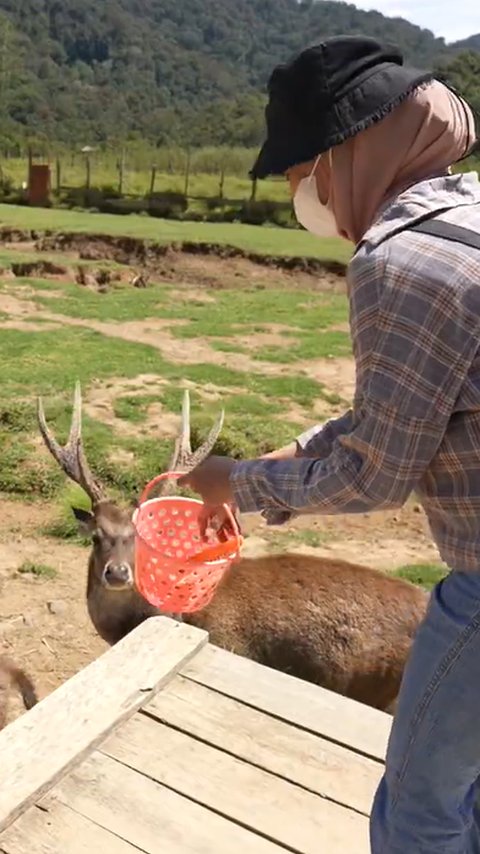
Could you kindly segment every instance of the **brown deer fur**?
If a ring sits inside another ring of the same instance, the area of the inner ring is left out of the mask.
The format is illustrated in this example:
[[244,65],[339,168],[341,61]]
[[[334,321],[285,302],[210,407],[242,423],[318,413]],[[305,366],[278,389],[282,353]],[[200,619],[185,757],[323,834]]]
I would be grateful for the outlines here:
[[[425,612],[428,596],[425,591],[407,582],[368,568],[336,560],[291,553],[239,560],[225,576],[211,603],[200,612],[183,616],[184,621],[207,630],[212,643],[275,669],[288,673],[377,708],[387,710],[396,698],[414,634]],[[96,630],[107,643],[114,644],[147,618],[160,613],[141,597],[134,587],[134,531],[130,512],[99,496],[99,485],[92,479],[92,513],[74,509],[80,527],[92,537],[92,549],[89,560],[87,591],[87,607]],[[42,433],[49,449],[68,474],[88,488],[90,476],[84,457],[76,468],[72,459],[72,447],[82,448],[78,432],[64,449],[52,445],[52,437],[47,432],[42,410],[39,414]],[[171,467],[186,470],[190,452],[184,436],[177,442],[176,457]],[[75,425],[79,431],[79,394],[77,389]],[[182,446],[188,459],[177,463]]]
[[22,696],[23,704],[27,710],[33,707],[38,701],[33,683],[23,670],[16,666],[14,662],[6,656],[0,656],[0,730],[6,725],[7,721],[8,705],[10,693],[12,688],[16,688]]

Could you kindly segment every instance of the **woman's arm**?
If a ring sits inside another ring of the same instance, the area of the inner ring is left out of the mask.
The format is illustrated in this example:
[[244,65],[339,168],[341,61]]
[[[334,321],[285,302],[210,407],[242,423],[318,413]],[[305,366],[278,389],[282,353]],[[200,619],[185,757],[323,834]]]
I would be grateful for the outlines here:
[[303,433],[297,437],[296,442],[298,446],[298,451],[297,456],[321,459],[328,457],[332,450],[335,442],[339,436],[347,434],[352,431],[353,421],[353,412],[350,410],[343,415],[324,424],[318,424]]
[[261,511],[266,515],[319,512],[325,513],[362,512],[402,505],[421,478],[441,443],[458,396],[478,347],[477,323],[467,300],[463,303],[460,295],[422,277],[409,276],[405,269],[392,271],[383,279],[375,336],[368,361],[368,370],[362,384],[362,401],[355,413],[355,423],[350,432],[335,439],[328,459],[305,459],[250,461],[236,463],[229,477],[236,505],[244,512]]
[[297,457],[325,458],[330,454],[335,439],[340,435],[350,432],[353,418],[351,410],[339,418],[331,420],[324,424],[318,424],[296,437],[294,441],[283,447],[262,455],[261,459],[291,459]]

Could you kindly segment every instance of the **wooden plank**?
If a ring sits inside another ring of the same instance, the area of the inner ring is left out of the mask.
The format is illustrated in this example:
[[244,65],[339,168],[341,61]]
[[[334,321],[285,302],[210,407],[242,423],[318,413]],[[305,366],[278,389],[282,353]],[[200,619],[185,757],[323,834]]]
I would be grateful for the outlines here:
[[146,713],[209,744],[323,796],[369,815],[372,801],[382,773],[382,766],[377,762],[256,710],[177,675],[144,709]]
[[[59,784],[54,791],[56,797],[106,830],[113,832],[148,854],[233,854],[281,854],[282,849],[239,826],[185,798],[112,759],[95,752]],[[94,847],[92,854],[103,851]],[[109,849],[102,849],[106,854],[110,854]],[[199,778],[197,786],[203,785]],[[71,854],[68,850],[60,854]]]
[[209,644],[196,658],[181,670],[183,676],[251,706],[379,761],[384,762],[392,718],[384,713],[283,673],[259,665],[252,661],[235,656]]
[[1,778],[0,783],[0,832],[55,782],[73,763],[77,762],[116,725],[136,711],[162,685],[207,641],[207,633],[159,616],[145,622],[118,644],[51,694],[47,698],[0,733]]
[[316,854],[320,851],[337,854],[353,851],[357,854],[365,854],[369,851],[368,834],[368,821],[366,817],[316,795],[160,723],[144,715],[138,714],[124,724],[120,731],[101,746],[101,752],[106,754],[183,795],[282,845],[289,850],[303,854]]
[[0,837],[0,854],[96,854],[101,851],[107,854],[138,854],[139,849],[73,811],[53,798],[42,802],[42,809],[34,806],[16,820]]

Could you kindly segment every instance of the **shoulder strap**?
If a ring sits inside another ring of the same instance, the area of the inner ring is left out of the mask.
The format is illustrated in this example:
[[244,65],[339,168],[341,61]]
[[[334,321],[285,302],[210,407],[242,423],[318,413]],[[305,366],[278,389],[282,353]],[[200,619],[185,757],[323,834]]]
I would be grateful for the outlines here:
[[469,229],[436,219],[428,219],[418,222],[406,230],[414,231],[456,242],[480,250],[480,233],[474,231]]

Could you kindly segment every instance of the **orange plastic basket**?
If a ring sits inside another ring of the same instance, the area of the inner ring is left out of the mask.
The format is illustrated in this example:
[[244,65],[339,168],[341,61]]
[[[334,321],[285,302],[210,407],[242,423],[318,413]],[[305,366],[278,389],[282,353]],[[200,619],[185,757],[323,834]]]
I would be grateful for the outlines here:
[[229,507],[225,506],[235,534],[224,542],[213,531],[206,540],[201,537],[199,530],[198,517],[203,505],[201,501],[177,496],[148,498],[153,488],[166,478],[179,478],[181,474],[167,473],[157,477],[148,484],[141,497],[138,509],[134,512],[133,523],[136,531],[135,550],[135,580],[137,588],[144,598],[160,610],[172,613],[191,613],[205,607],[211,600],[220,581],[233,562],[238,559],[243,541],[238,525]]

